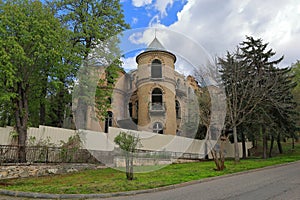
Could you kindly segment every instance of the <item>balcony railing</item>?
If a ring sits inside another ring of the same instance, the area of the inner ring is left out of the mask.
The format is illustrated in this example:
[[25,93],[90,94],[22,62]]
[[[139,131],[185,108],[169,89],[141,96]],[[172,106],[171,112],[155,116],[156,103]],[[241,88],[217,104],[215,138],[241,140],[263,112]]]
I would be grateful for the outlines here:
[[150,102],[149,105],[149,114],[154,115],[159,115],[164,114],[166,110],[165,105],[165,103],[155,102]]

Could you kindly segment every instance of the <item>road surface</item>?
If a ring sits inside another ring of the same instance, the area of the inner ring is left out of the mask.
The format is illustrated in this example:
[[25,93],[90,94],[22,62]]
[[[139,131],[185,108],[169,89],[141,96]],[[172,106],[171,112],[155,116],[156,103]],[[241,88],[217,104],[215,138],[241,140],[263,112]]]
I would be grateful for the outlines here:
[[300,200],[300,162],[296,162],[291,164],[279,167],[256,171],[254,172],[227,177],[184,187],[167,191],[124,197],[120,197],[105,199],[108,200],[179,200]]

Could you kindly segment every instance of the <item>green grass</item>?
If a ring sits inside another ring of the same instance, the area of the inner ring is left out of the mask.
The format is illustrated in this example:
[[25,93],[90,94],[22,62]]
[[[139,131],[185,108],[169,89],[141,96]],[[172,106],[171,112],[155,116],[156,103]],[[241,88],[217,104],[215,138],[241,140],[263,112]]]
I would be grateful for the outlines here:
[[195,180],[238,172],[272,165],[300,160],[300,143],[298,143],[293,151],[286,147],[285,154],[274,157],[266,160],[254,158],[243,160],[238,164],[236,164],[231,160],[226,160],[226,169],[220,172],[214,170],[215,166],[212,161],[201,162],[180,164],[173,164],[159,170],[147,173],[141,173],[135,174],[135,180],[131,181],[127,181],[125,177],[125,173],[110,168],[95,170],[89,170],[72,174],[50,176],[48,177],[42,177],[19,179],[0,181],[0,189],[31,192],[63,194],[76,194],[99,193],[106,193],[155,188]]

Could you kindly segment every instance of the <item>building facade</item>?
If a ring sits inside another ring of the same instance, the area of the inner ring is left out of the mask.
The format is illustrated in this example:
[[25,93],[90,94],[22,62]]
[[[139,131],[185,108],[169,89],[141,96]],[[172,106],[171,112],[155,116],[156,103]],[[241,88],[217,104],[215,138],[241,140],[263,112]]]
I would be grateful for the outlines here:
[[117,127],[142,131],[148,131],[160,134],[177,135],[190,137],[195,133],[190,133],[189,126],[198,125],[199,118],[198,113],[198,109],[197,93],[201,93],[201,89],[195,79],[191,76],[186,77],[175,70],[176,56],[172,53],[166,50],[157,38],[153,38],[155,39],[149,44],[147,49],[136,57],[137,69],[128,73],[122,72],[116,82],[111,101],[112,106],[108,112],[105,121],[100,123],[102,131],[107,132],[109,126]]

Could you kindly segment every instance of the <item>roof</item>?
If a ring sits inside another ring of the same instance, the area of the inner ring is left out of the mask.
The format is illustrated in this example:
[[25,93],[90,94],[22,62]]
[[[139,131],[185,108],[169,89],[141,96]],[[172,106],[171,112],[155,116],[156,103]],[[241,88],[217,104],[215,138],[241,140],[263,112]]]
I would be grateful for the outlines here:
[[153,41],[149,44],[146,50],[146,51],[161,50],[166,51],[165,47],[163,46],[159,40],[155,37]]
[[164,52],[169,54],[174,57],[174,62],[176,62],[176,56],[172,53],[167,50],[156,37],[153,40],[148,46],[145,51],[139,54],[136,58],[136,62],[138,63],[138,58],[139,60],[140,56],[146,54],[144,53],[155,52]]

